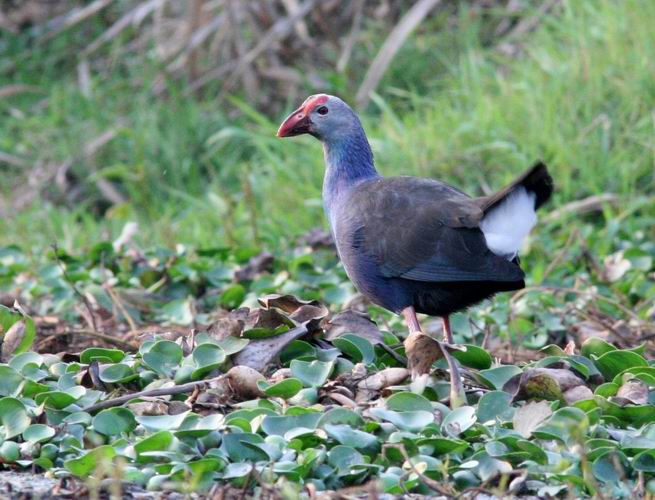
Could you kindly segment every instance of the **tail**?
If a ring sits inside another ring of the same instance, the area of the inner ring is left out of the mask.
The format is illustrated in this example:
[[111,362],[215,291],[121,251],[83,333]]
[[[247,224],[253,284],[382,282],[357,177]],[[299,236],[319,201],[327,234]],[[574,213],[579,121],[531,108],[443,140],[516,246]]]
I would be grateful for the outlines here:
[[553,181],[544,163],[539,162],[530,169],[502,190],[488,197],[478,198],[484,216],[480,223],[480,228],[483,232],[489,249],[498,255],[513,259],[516,255],[525,237],[536,223],[536,215],[535,211],[551,197],[553,190]]
[[528,194],[534,193],[534,210],[538,209],[549,200],[554,190],[553,181],[544,162],[539,161],[527,171],[503,189],[492,195],[482,198],[481,208],[486,213],[492,210],[503,201],[518,188],[523,187]]

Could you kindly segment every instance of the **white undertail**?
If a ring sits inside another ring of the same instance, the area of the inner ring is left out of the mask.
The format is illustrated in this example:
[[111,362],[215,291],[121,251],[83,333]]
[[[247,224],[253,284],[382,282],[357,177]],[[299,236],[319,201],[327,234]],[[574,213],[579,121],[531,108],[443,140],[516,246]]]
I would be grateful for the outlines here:
[[506,257],[511,260],[516,256],[525,238],[536,223],[535,201],[536,197],[535,193],[529,192],[522,186],[517,188],[502,201],[486,214],[479,225],[485,237],[487,245],[491,251],[498,255]]

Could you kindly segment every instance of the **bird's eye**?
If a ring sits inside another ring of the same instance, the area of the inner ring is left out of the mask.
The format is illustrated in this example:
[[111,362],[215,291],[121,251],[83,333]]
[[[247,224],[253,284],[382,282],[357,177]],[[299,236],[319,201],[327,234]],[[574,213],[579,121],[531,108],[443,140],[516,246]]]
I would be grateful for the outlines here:
[[326,115],[328,112],[329,111],[327,107],[326,106],[322,106],[318,108],[317,109],[317,113],[321,115]]

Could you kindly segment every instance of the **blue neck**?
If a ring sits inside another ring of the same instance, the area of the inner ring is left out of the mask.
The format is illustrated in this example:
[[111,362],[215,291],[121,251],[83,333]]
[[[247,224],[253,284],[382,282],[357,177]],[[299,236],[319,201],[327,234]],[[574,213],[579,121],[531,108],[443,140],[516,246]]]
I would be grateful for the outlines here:
[[333,207],[338,203],[341,196],[362,181],[379,176],[374,165],[373,155],[370,146],[363,130],[360,126],[346,134],[323,140],[326,169],[323,186],[323,198],[325,210],[329,218]]

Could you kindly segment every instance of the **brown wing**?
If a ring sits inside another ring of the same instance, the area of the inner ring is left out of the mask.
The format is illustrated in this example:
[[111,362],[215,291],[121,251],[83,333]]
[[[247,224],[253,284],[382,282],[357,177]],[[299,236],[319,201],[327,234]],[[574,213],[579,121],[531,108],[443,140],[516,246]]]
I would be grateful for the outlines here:
[[517,265],[492,253],[487,247],[484,237],[478,226],[484,214],[478,201],[443,183],[428,179],[408,177],[391,177],[367,181],[357,187],[348,200],[347,215],[337,221],[337,238],[344,234],[348,241],[340,241],[340,247],[346,251],[365,252],[377,262],[383,275],[387,277],[399,277],[418,281],[437,282],[460,281],[520,281],[524,274]]

